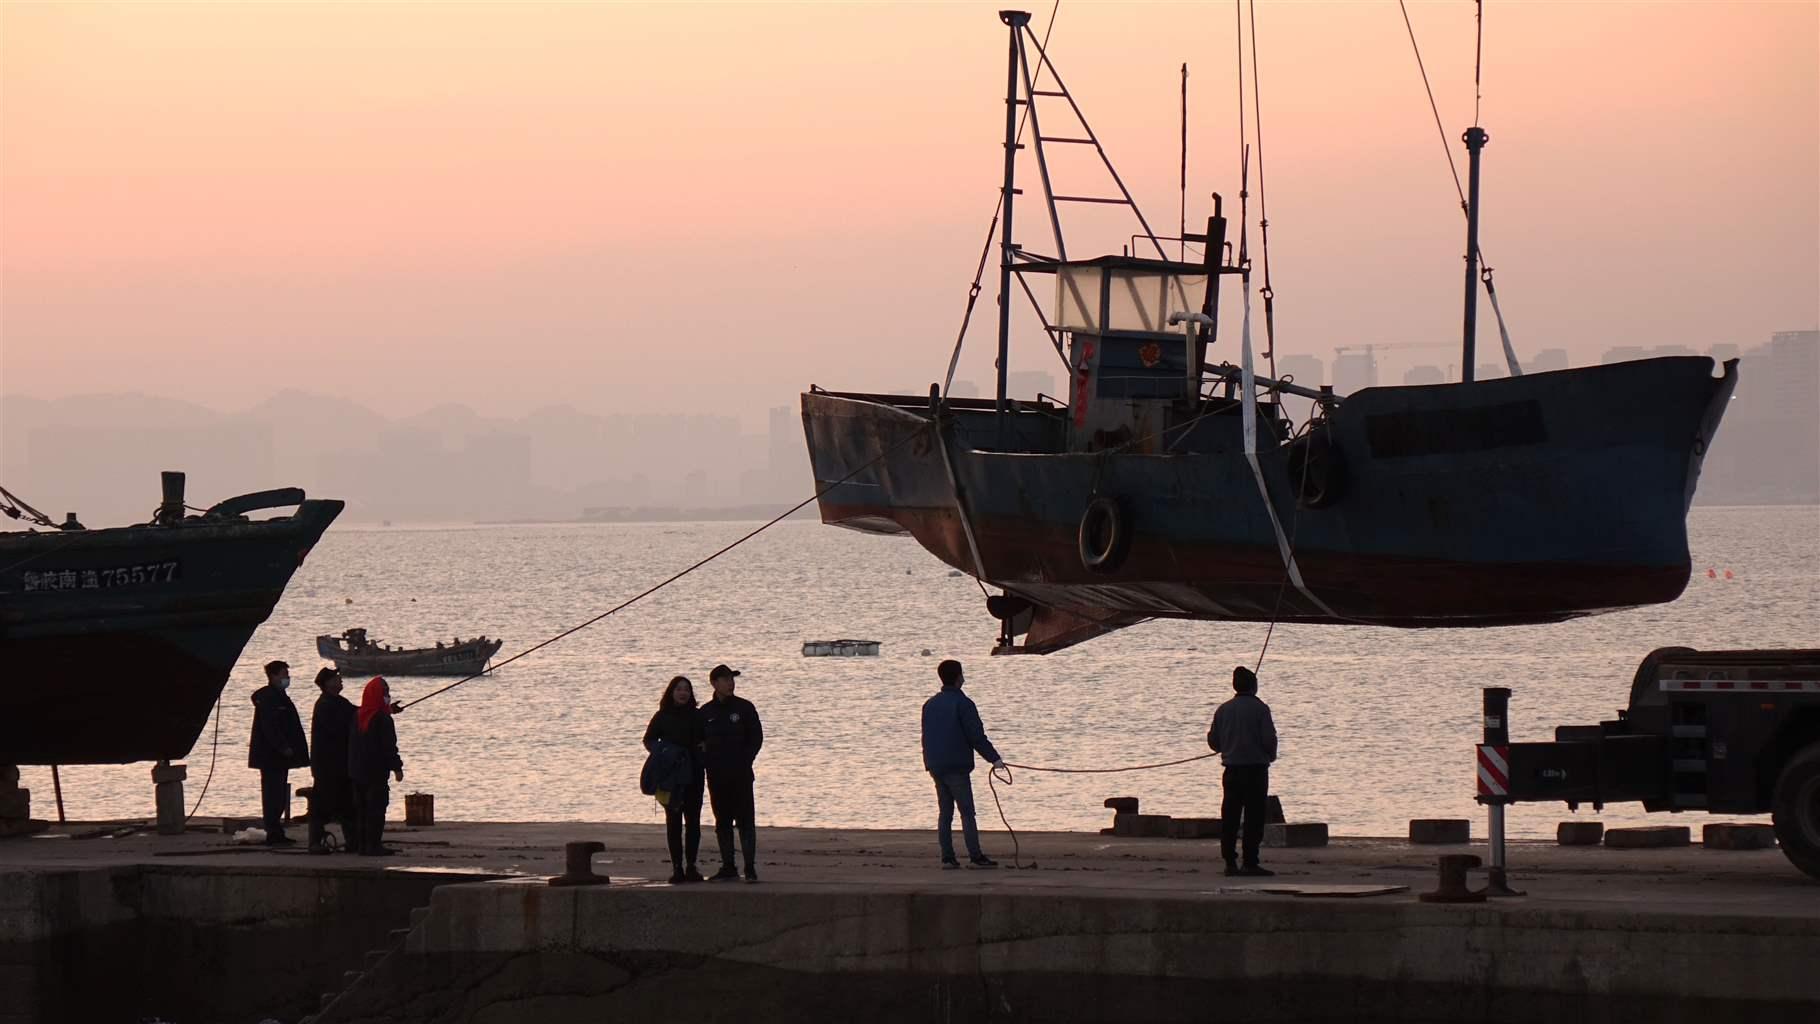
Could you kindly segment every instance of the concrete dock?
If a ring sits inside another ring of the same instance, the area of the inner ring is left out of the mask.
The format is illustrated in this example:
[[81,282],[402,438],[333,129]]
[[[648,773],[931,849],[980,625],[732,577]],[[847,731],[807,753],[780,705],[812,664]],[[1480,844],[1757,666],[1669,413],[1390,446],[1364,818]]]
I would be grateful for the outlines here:
[[[1006,866],[996,871],[940,871],[929,831],[762,830],[760,882],[668,886],[661,828],[653,825],[453,823],[387,833],[403,855],[382,860],[230,846],[218,831],[166,837],[80,825],[0,844],[0,989],[0,1022],[78,1019],[401,1021],[675,1019],[1080,1020],[1331,1020],[1530,1021],[1546,1014],[1612,1020],[1816,1020],[1820,1009],[1820,888],[1772,850],[1629,850],[1512,843],[1512,881],[1527,895],[1477,904],[1423,904],[1416,894],[1436,888],[1436,855],[1484,848],[1411,846],[1401,840],[1337,839],[1326,848],[1266,850],[1276,879],[1226,879],[1214,840],[1130,839],[1079,833],[1020,834],[1023,869],[1013,869],[1009,837],[991,833],[987,849]],[[553,889],[567,840],[600,840],[608,850],[593,861],[612,885]]]

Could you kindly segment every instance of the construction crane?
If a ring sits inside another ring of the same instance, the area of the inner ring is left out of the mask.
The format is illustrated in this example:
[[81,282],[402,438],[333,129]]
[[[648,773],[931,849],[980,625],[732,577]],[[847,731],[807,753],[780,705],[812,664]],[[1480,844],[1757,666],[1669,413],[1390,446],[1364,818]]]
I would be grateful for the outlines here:
[[[1454,342],[1422,342],[1363,343],[1336,347],[1333,374],[1335,389],[1343,394],[1362,388],[1377,386],[1377,352],[1383,350],[1430,348],[1453,348]],[[1356,376],[1358,380],[1345,380]]]

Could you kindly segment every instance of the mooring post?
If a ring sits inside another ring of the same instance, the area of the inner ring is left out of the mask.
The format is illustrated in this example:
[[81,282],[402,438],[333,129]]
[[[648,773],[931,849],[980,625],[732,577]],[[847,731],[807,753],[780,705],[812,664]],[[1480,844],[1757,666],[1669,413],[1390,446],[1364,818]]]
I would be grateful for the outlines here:
[[171,765],[168,760],[159,760],[151,772],[155,787],[156,829],[159,835],[176,835],[184,833],[186,820],[183,782],[187,776],[187,765]]
[[[1488,806],[1490,858],[1486,894],[1496,896],[1522,895],[1509,887],[1506,872],[1505,805],[1509,802],[1508,789],[1508,709],[1511,689],[1499,687],[1483,688],[1483,743],[1478,753],[1481,780],[1479,800]],[[1492,785],[1487,785],[1487,773],[1491,775]]]

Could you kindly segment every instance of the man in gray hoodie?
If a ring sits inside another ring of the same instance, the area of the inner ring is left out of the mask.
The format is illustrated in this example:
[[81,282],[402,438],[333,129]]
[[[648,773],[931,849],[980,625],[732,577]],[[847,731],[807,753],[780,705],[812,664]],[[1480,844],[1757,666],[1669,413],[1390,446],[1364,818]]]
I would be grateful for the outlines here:
[[[1224,766],[1221,823],[1221,849],[1228,876],[1269,876],[1275,874],[1259,865],[1259,854],[1267,812],[1269,785],[1269,765],[1277,758],[1278,741],[1269,707],[1256,696],[1258,680],[1252,671],[1240,665],[1234,668],[1232,685],[1237,695],[1219,706],[1206,736],[1209,747],[1220,755]],[[1235,855],[1243,815],[1243,867]]]

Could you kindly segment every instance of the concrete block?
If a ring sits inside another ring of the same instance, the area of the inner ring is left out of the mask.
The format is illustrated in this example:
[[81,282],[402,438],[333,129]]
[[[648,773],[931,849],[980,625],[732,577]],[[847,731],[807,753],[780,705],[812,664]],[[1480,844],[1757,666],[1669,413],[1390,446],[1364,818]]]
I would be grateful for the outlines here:
[[30,789],[11,789],[9,790],[0,790],[0,818],[12,818],[21,819],[30,817]]
[[1702,843],[1706,848],[1724,850],[1746,850],[1773,849],[1777,844],[1773,827],[1766,824],[1713,823],[1702,826]]
[[1272,848],[1300,848],[1325,847],[1330,839],[1327,823],[1278,823],[1265,825],[1263,845]]
[[1604,835],[1604,844],[1607,848],[1630,849],[1646,849],[1684,847],[1691,845],[1691,829],[1686,826],[1652,826],[1608,829]]
[[1453,845],[1470,843],[1471,824],[1469,819],[1412,819],[1409,823],[1409,840],[1412,844],[1425,845]]
[[1129,816],[1134,820],[1137,836],[1148,837],[1166,838],[1170,835],[1171,825],[1171,818],[1167,815],[1137,814]]
[[1218,838],[1220,834],[1221,820],[1217,818],[1171,818],[1169,837],[1183,839]]
[[1103,806],[1118,813],[1124,813],[1135,814],[1139,812],[1139,799],[1135,797],[1114,797],[1105,799]]
[[1602,840],[1604,831],[1603,822],[1589,821],[1570,821],[1557,823],[1557,844],[1564,846],[1598,846]]
[[1138,814],[1134,813],[1115,813],[1112,835],[1123,837],[1134,837],[1138,836],[1137,825]]

